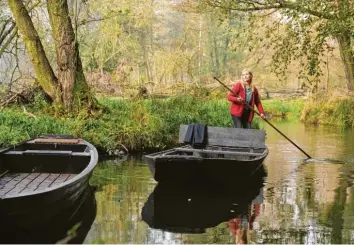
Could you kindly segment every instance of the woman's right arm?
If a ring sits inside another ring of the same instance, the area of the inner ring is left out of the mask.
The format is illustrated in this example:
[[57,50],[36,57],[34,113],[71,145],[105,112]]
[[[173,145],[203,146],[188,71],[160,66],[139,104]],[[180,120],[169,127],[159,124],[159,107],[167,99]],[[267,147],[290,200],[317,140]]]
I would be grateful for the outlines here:
[[[241,103],[241,100],[236,97],[233,93],[229,92],[228,93],[227,97],[230,102],[233,102],[239,104]],[[236,94],[238,94],[240,89],[240,83],[235,83],[237,84],[233,86],[232,91]]]

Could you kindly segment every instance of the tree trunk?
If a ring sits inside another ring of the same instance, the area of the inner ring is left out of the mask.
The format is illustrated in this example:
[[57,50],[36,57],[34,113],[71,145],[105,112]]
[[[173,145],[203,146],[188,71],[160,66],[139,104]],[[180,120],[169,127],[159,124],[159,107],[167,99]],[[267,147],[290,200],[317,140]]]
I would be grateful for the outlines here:
[[15,19],[16,24],[24,41],[26,48],[28,54],[32,64],[35,71],[36,76],[39,83],[43,89],[49,96],[53,101],[57,101],[58,97],[57,79],[49,62],[47,58],[41,42],[37,32],[29,15],[26,9],[21,0],[8,0],[9,6],[12,13]]
[[[143,52],[144,64],[146,69],[147,77],[148,82],[151,82],[152,80],[151,70],[149,62],[148,53],[148,46],[146,42],[146,34],[143,30],[142,37],[142,46]],[[142,85],[140,80],[139,83],[141,85]]]
[[225,42],[224,52],[222,60],[223,60],[223,69],[226,70],[227,64],[227,57],[228,53],[229,49],[228,51],[230,40],[230,34],[229,30],[231,25],[231,18],[230,13],[229,11],[228,18],[228,26],[227,30],[228,30],[226,35]]
[[202,57],[201,51],[202,35],[202,15],[200,12],[199,17],[199,32],[198,49],[198,74],[199,78],[198,82],[199,81],[197,85],[200,85],[201,81],[201,67],[202,59],[201,55]]
[[68,9],[68,5],[66,0],[47,0],[47,6],[55,44],[57,58],[58,72],[58,81],[61,87],[62,92],[61,97],[64,105],[66,109],[71,110],[75,107],[80,107],[84,104],[92,106],[93,100],[90,95],[89,87],[86,81],[83,71],[81,60],[79,55],[78,44],[76,40],[74,31],[71,22]]
[[344,34],[346,35],[339,35],[337,38],[339,45],[341,57],[344,65],[348,92],[353,92],[354,90],[354,83],[353,85],[354,79],[354,54],[351,40],[351,36],[348,34]]
[[215,56],[216,68],[216,76],[218,76],[219,78],[220,74],[220,68],[219,57],[218,46],[216,38],[216,36],[214,36],[213,39],[213,44]]

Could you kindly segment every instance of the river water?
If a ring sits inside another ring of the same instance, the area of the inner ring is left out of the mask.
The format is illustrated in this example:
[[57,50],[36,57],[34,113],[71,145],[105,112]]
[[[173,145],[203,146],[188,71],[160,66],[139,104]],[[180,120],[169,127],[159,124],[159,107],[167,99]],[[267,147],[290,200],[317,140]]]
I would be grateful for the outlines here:
[[137,243],[141,244],[168,243],[271,243],[275,244],[286,243],[301,244],[354,243],[354,133],[353,129],[344,129],[331,127],[311,126],[286,122],[278,122],[273,124],[291,139],[314,159],[305,162],[306,156],[269,126],[264,124],[267,135],[266,143],[270,152],[264,163],[267,176],[238,182],[227,192],[211,186],[186,187],[182,188],[157,185],[153,179],[146,164],[137,157],[130,157],[126,159],[104,160],[99,163],[90,182],[96,190],[97,214],[83,243]]

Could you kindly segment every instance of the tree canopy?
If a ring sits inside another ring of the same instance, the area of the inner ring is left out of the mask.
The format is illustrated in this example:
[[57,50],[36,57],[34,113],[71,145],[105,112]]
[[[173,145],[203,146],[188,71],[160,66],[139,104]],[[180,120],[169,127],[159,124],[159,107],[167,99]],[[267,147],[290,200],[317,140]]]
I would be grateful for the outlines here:
[[[345,87],[349,92],[353,91],[353,1],[342,1],[300,0],[294,1],[276,0],[260,1],[254,0],[234,1],[230,0],[170,1],[158,1],[146,0],[113,2],[106,0],[63,0],[31,1],[9,0],[0,4],[0,59],[1,69],[6,75],[0,74],[0,82],[5,83],[22,77],[13,74],[27,73],[29,78],[34,79],[54,102],[69,110],[74,106],[92,105],[93,101],[90,85],[107,87],[106,92],[123,95],[131,89],[137,91],[138,86],[145,86],[150,90],[165,92],[177,89],[186,91],[186,87],[212,83],[213,74],[226,81],[234,79],[245,66],[252,68],[257,76],[255,81],[263,86],[285,86],[300,87],[304,85],[317,89],[317,85],[324,87]],[[346,69],[338,69],[341,64]],[[326,86],[320,83],[326,81]],[[274,74],[278,75],[278,82]]]
[[[344,66],[347,83],[348,92],[353,92],[354,69],[353,56],[353,44],[354,26],[353,24],[354,12],[353,0],[332,0],[328,1],[316,0],[298,0],[294,1],[280,0],[270,0],[266,1],[254,0],[237,1],[235,0],[203,0],[200,5],[203,9],[207,6],[220,9],[221,11],[235,13],[234,17],[243,18],[248,24],[248,30],[250,43],[252,47],[256,47],[256,42],[264,47],[274,49],[273,62],[273,70],[279,75],[285,75],[288,65],[294,60],[298,60],[301,66],[299,78],[313,82],[317,82],[319,77],[323,73],[326,62],[324,58],[326,52],[333,50],[335,46],[334,41],[337,41]],[[265,18],[269,18],[268,22]]]

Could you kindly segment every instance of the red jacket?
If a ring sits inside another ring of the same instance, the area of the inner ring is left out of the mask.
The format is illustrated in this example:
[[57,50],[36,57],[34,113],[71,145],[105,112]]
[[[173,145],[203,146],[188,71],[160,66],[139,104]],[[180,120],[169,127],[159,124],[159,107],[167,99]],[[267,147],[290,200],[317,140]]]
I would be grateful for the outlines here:
[[[230,92],[228,94],[228,100],[232,102],[230,109],[230,114],[239,117],[241,117],[243,113],[245,105],[241,102],[239,102],[235,96]],[[265,114],[262,106],[257,88],[254,86],[252,86],[252,91],[251,106],[254,110],[254,105],[256,105],[260,114]],[[240,97],[245,101],[246,97],[246,92],[244,86],[242,82],[238,81],[233,87],[232,90]],[[254,113],[255,112],[251,111],[248,121],[251,122],[253,119]]]

